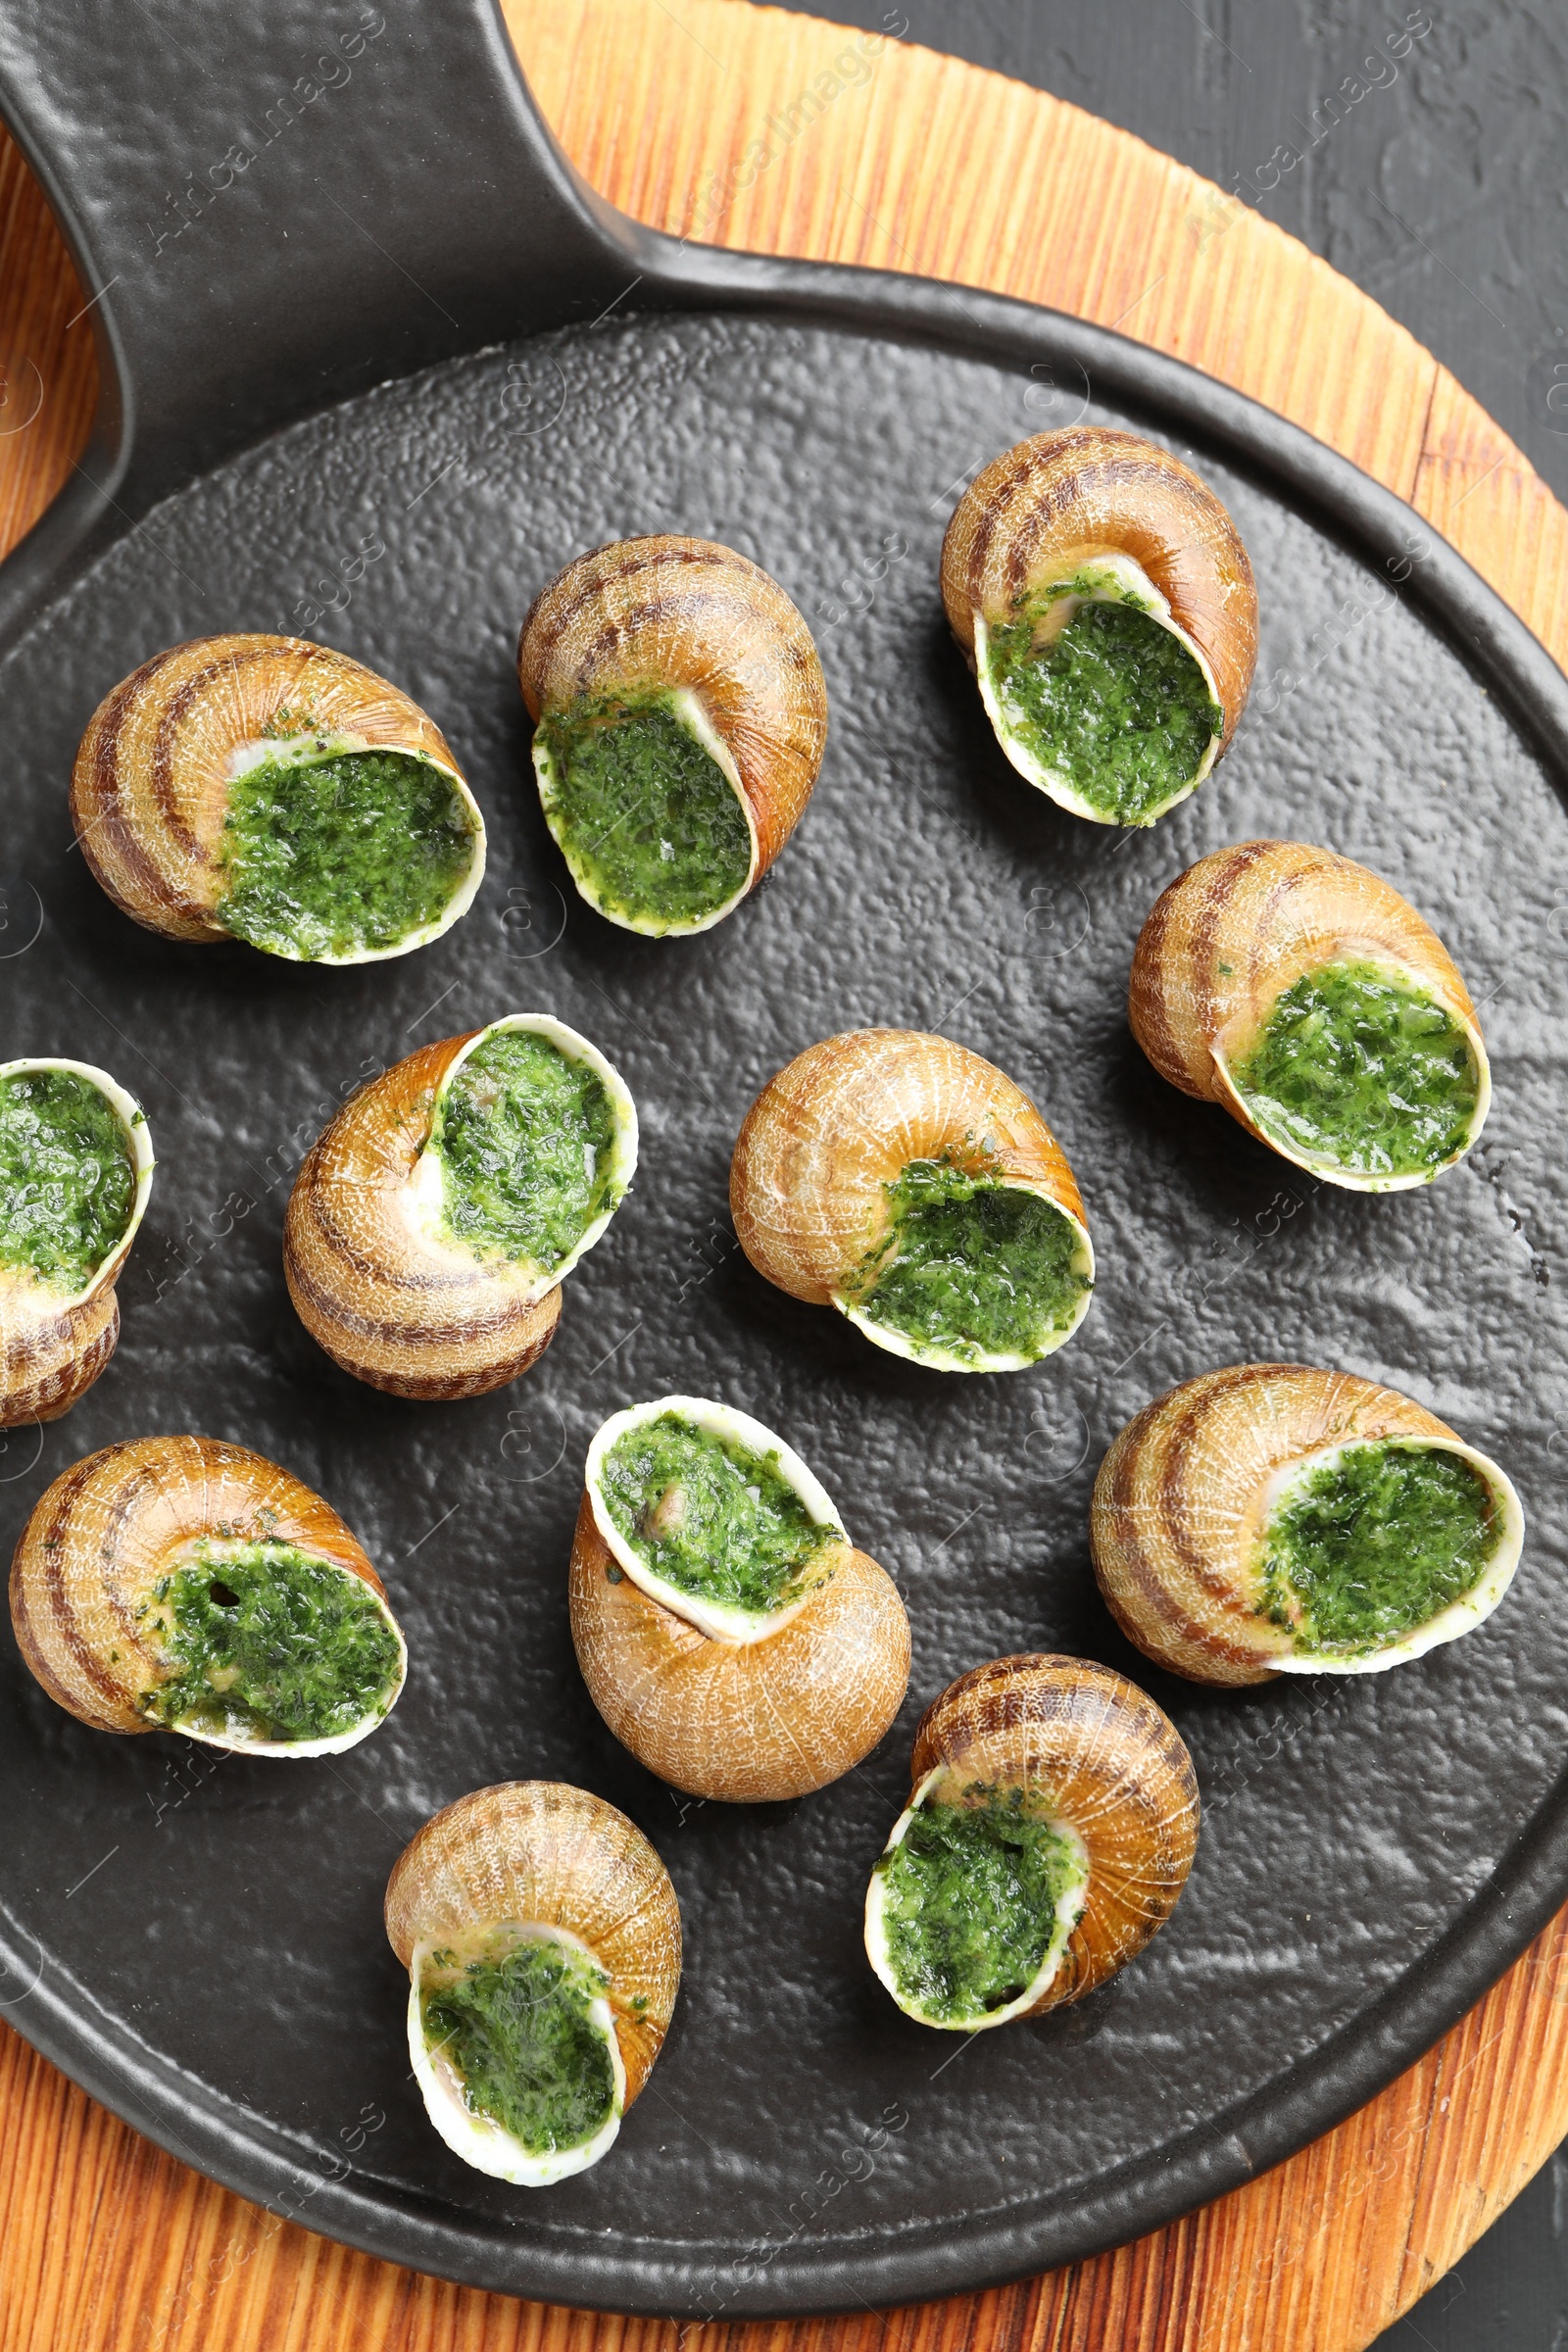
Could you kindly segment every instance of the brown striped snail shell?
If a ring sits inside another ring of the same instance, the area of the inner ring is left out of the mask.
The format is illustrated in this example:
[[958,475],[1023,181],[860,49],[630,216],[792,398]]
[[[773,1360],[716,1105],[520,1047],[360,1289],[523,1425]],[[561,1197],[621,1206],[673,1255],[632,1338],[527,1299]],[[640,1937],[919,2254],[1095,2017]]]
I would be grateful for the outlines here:
[[704,1602],[657,1576],[620,1533],[603,1499],[600,1476],[605,1454],[624,1431],[672,1411],[700,1428],[771,1457],[818,1525],[840,1527],[838,1512],[806,1464],[765,1426],[722,1403],[666,1396],[611,1416],[590,1446],[569,1569],[569,1607],[574,1647],[589,1691],[612,1733],[652,1772],[690,1794],[724,1802],[749,1803],[796,1797],[825,1787],[862,1760],[888,1732],[906,1691],[910,1653],[909,1624],[893,1581],[875,1561],[844,1541],[820,1553],[805,1595],[769,1614],[753,1618]]
[[1348,962],[1372,964],[1420,989],[1452,1015],[1469,1040],[1478,1081],[1475,1110],[1458,1158],[1479,1134],[1491,1102],[1490,1067],[1475,1009],[1461,976],[1434,930],[1391,884],[1364,866],[1326,849],[1283,841],[1254,841],[1212,854],[1186,870],[1160,896],[1141,930],[1130,976],[1129,1016],[1134,1035],[1158,1073],[1190,1096],[1222,1104],[1243,1126],[1282,1156],[1344,1189],[1380,1192],[1406,1189],[1430,1181],[1439,1169],[1400,1175],[1358,1172],[1322,1155],[1292,1149],[1288,1140],[1257,1126],[1230,1074],[1287,988],[1327,966]]
[[[820,662],[807,623],[781,587],[753,562],[719,543],[674,535],[649,535],[604,546],[574,560],[536,597],[521,626],[518,678],[535,728],[533,760],[547,820],[582,896],[612,923],[657,937],[704,931],[727,915],[766,873],[799,822],[822,765],[828,709]],[[716,763],[741,806],[751,848],[744,873],[720,903],[676,915],[648,911],[612,897],[572,833],[562,806],[561,726],[588,712],[618,716],[653,707],[666,709]]]
[[[51,1698],[91,1728],[125,1735],[167,1728],[201,1742],[262,1755],[307,1757],[345,1750],[372,1732],[395,1701],[407,1671],[407,1649],[376,1572],[353,1534],[326,1502],[291,1474],[244,1447],[194,1435],[122,1442],[84,1457],[53,1482],[32,1511],[14,1554],[9,1591],[14,1628],[24,1662]],[[150,1708],[174,1671],[155,1607],[159,1581],[193,1563],[221,1569],[224,1545],[287,1545],[369,1589],[396,1642],[396,1673],[378,1704],[347,1729],[324,1737],[276,1741],[232,1726],[219,1729],[190,1720],[166,1721]]]
[[[1172,454],[1129,433],[1095,425],[1029,437],[992,462],[966,491],[950,520],[942,554],[942,591],[951,628],[977,678],[993,727],[1009,762],[1059,805],[1095,821],[1151,823],[1198,787],[1229,745],[1247,700],[1256,656],[1257,601],[1251,566],[1229,514],[1207,486]],[[1040,651],[1084,602],[1133,603],[1177,638],[1196,661],[1223,721],[1191,779],[1134,816],[1120,819],[1082,796],[1064,773],[1043,762],[1019,736],[996,691],[988,651],[1001,630],[1032,622],[1031,650]]]
[[[1216,1685],[1253,1685],[1283,1674],[1379,1672],[1468,1632],[1496,1606],[1516,1571],[1523,1541],[1523,1509],[1505,1473],[1414,1400],[1353,1374],[1267,1362],[1227,1367],[1190,1379],[1144,1408],[1116,1437],[1098,1473],[1092,1507],[1091,1547],[1101,1591],[1125,1636],[1155,1662],[1194,1681]],[[1387,1439],[1418,1441],[1469,1463],[1491,1490],[1496,1512],[1497,1544],[1471,1591],[1404,1637],[1364,1655],[1327,1654],[1298,1643],[1296,1631],[1270,1612],[1262,1573],[1263,1534],[1281,1488],[1348,1446]]]
[[[848,1032],[808,1048],[768,1082],[746,1116],[732,1158],[730,1197],[737,1235],[749,1259],[765,1278],[798,1298],[838,1308],[875,1345],[943,1371],[986,1371],[1018,1368],[1065,1343],[1089,1309],[1095,1264],[1081,1198],[1064,1154],[1038,1109],[1014,1083],[981,1056],[939,1036],[897,1030]],[[909,1338],[869,1314],[868,1260],[879,1279],[898,1260],[885,1254],[897,1218],[889,1192],[907,1168],[943,1163],[997,1190],[1031,1192],[1052,1204],[1077,1232],[1074,1274],[1081,1287],[1068,1318],[1032,1354],[1010,1351],[963,1353]]]
[[312,642],[266,634],[226,634],[180,644],[146,662],[106,696],[91,718],[76,757],[71,786],[72,821],[90,868],[105,891],[134,921],[171,939],[209,944],[234,935],[225,923],[225,822],[236,778],[272,760],[307,767],[325,757],[374,751],[403,753],[449,781],[466,824],[471,854],[440,912],[389,944],[315,953],[266,940],[266,951],[298,959],[345,965],[405,954],[442,935],[469,906],[484,874],[485,837],[482,815],[442,735],[413,700],[349,657]]
[[[284,1271],[291,1298],[305,1327],[340,1367],[375,1388],[415,1400],[444,1400],[486,1393],[523,1375],[548,1347],[561,1315],[561,1284],[584,1252],[602,1236],[636,1168],[638,1138],[635,1106],[618,1073],[588,1040],[547,1014],[511,1014],[478,1029],[419,1050],[360,1089],[318,1138],[296,1177],[284,1222]],[[564,1259],[549,1270],[476,1250],[445,1230],[442,1214],[442,1169],[434,1132],[446,1091],[466,1059],[489,1038],[508,1029],[538,1035],[594,1071],[610,1098],[616,1123],[613,1197]]]
[[[1105,1981],[1141,1951],[1172,1913],[1192,1866],[1199,1833],[1199,1794],[1191,1758],[1173,1724],[1154,1702],[1119,1674],[1093,1662],[1049,1653],[1007,1657],[972,1670],[948,1687],[922,1718],[912,1746],[910,1802],[892,1832],[866,1893],[865,1943],[872,1966],[899,2005],[921,2022],[964,2033],[994,2027],[1078,1999]],[[1055,1826],[1075,1857],[1075,1870],[1057,1896],[1055,1930],[1032,1978],[1008,1999],[980,2013],[937,2015],[900,1979],[890,1946],[887,1910],[890,1865],[921,1806],[980,1805],[1017,1795],[1025,1814]]]
[[155,1162],[147,1121],[136,1100],[100,1067],[63,1057],[40,1057],[0,1064],[0,1082],[36,1073],[67,1072],[97,1088],[118,1114],[136,1180],[128,1219],[118,1243],[98,1264],[85,1284],[72,1290],[24,1265],[0,1264],[0,1428],[56,1419],[72,1408],[105,1369],[119,1339],[120,1319],[115,1284],[129,1252],[149,1198]]
[[[541,2185],[596,2163],[616,2137],[622,2114],[639,2095],[662,2044],[676,1999],[681,1971],[681,1928],[677,1901],[667,1873],[653,1846],[621,1812],[589,1792],[559,1783],[528,1782],[488,1787],[448,1805],[419,1830],[394,1866],[384,1898],[387,1936],[411,1980],[407,2034],[414,2070],[433,2126],[454,2152],[480,2171],[522,2185]],[[616,2082],[608,2124],[584,2146],[542,2156],[530,2153],[493,2119],[469,2106],[458,2072],[427,2044],[421,2012],[421,1979],[434,1954],[450,1946],[462,1958],[487,1956],[514,1929],[533,1930],[531,1940],[564,1941],[586,1953],[610,1982],[591,2021],[605,2036]]]

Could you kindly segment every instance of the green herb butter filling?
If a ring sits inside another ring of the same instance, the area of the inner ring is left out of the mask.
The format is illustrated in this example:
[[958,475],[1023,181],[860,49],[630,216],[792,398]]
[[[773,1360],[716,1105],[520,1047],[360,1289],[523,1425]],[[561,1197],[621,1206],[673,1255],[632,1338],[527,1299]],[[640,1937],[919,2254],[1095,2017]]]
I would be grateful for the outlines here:
[[0,1081],[0,1265],[28,1272],[67,1296],[84,1289],[123,1237],[135,1206],[138,1176],[122,1115],[97,1085],[71,1070],[19,1072]]
[[1022,1790],[989,1791],[981,1804],[920,1804],[901,1841],[876,1866],[883,1883],[883,1932],[889,1966],[903,2003],[930,2018],[953,2023],[981,2019],[1018,1999],[1035,1981],[1053,1950],[1059,1951],[1071,1931],[1085,1875],[1081,1846],[1067,1833],[1026,1810]]
[[1471,1040],[1454,1014],[1418,987],[1366,962],[1330,964],[1300,978],[1277,999],[1253,1047],[1229,1074],[1250,1114],[1263,1133],[1296,1153],[1367,1177],[1431,1176],[1463,1152],[1470,1140],[1483,1083]]
[[887,1234],[859,1270],[851,1299],[861,1315],[904,1336],[918,1352],[937,1351],[969,1365],[994,1356],[1034,1361],[1051,1350],[1075,1324],[1091,1283],[1083,1235],[1063,1211],[1034,1192],[967,1176],[945,1161],[912,1161],[886,1191],[893,1219]]
[[[578,2148],[593,2137],[612,2116],[616,2097],[613,2068],[605,2034],[590,2017],[590,2004],[608,1991],[609,1980],[586,1955],[552,1942],[522,1940],[500,1958],[472,1961],[452,1983],[421,1994],[421,2018],[427,2046],[458,2073],[468,2111],[494,2121],[530,2154],[543,2155]],[[454,1966],[453,1955],[438,1951],[431,1956],[431,1967]]]
[[220,853],[225,888],[215,916],[232,935],[268,952],[306,961],[392,950],[439,922],[472,872],[477,849],[473,812],[449,774],[417,756],[382,750],[331,753],[323,742],[322,757],[270,760],[247,769],[230,783]]
[[152,1638],[170,1673],[138,1702],[154,1723],[233,1740],[288,1743],[329,1740],[385,1715],[398,1691],[401,1661],[399,1642],[382,1605],[363,1579],[281,1541],[217,1543],[203,1538],[191,1562],[159,1579],[138,1611],[139,1631]]
[[546,717],[536,733],[543,803],[550,827],[585,896],[608,915],[655,934],[698,923],[733,899],[746,885],[754,853],[746,812],[725,770],[666,701],[638,706],[612,704]]
[[442,1099],[433,1144],[442,1165],[444,1217],[452,1233],[474,1250],[554,1272],[578,1246],[591,1225],[616,1205],[622,1189],[616,1171],[616,1115],[610,1092],[587,1062],[571,1058],[547,1037],[521,1029],[499,1029],[483,1040],[457,1069]]
[[1270,1517],[1261,1545],[1259,1613],[1292,1632],[1297,1651],[1349,1656],[1368,1655],[1403,1639],[1476,1587],[1503,1538],[1501,1515],[1490,1484],[1467,1459],[1417,1441],[1391,1440],[1350,1446],[1289,1492]]
[[1147,824],[1196,780],[1225,722],[1198,661],[1174,633],[1132,601],[1097,600],[1081,602],[1058,633],[1037,649],[1032,615],[995,630],[988,638],[986,658],[993,697],[1006,729],[1039,765],[1062,779],[1076,797],[1106,820],[1127,824]]
[[845,1543],[841,1530],[814,1522],[807,1505],[780,1471],[777,1453],[759,1454],[736,1440],[714,1435],[670,1411],[622,1432],[606,1453],[600,1474],[600,1494],[615,1529],[654,1575],[695,1598],[763,1616],[798,1598],[809,1568],[826,1545]]

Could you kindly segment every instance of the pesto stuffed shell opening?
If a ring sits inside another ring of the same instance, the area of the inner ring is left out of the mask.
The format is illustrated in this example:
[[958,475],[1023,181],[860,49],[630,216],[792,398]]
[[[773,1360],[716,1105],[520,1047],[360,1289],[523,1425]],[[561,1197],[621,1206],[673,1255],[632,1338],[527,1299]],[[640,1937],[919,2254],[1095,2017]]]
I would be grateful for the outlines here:
[[1255,659],[1257,608],[1252,569],[1232,519],[1212,490],[1169,451],[1124,431],[1086,425],[1027,438],[984,467],[956,507],[943,542],[941,584],[950,626],[976,674],[986,712],[1008,761],[1058,805],[1091,821],[1147,827],[1197,790],[1232,738],[1248,697]]
[[407,1649],[400,1630],[384,1599],[356,1573],[296,1544],[270,1539],[247,1541],[205,1535],[168,1554],[133,1614],[137,1633],[159,1675],[137,1699],[147,1723],[213,1745],[271,1756],[305,1758],[340,1752],[360,1742],[380,1724],[400,1694],[407,1673]]
[[1224,740],[1225,717],[1214,673],[1200,647],[1175,618],[1168,601],[1132,557],[1106,550],[1082,562],[1066,576],[1043,582],[1017,600],[1011,619],[992,625],[981,612],[974,614],[974,652],[980,696],[1009,763],[1059,806],[1094,822],[1147,827],[1190,796],[1208,775]]
[[820,660],[804,618],[777,582],[748,559],[716,542],[657,533],[610,544],[576,558],[534,599],[518,636],[518,681],[535,727],[532,755],[544,814],[581,896],[612,923],[653,937],[691,936],[720,922],[770,867],[801,818],[820,768],[828,720]]
[[1524,1532],[1522,1505],[1510,1481],[1491,1459],[1456,1440],[1398,1437],[1352,1441],[1305,1455],[1276,1472],[1263,1492],[1254,1567],[1257,1611],[1290,1644],[1270,1661],[1279,1672],[1372,1673],[1408,1661],[1474,1629],[1497,1607],[1519,1565]]
[[654,1599],[711,1639],[742,1645],[764,1642],[795,1619],[848,1557],[849,1544],[832,1500],[800,1456],[770,1430],[748,1414],[710,1400],[673,1396],[624,1409],[604,1423],[589,1447],[584,1481],[595,1522],[616,1568]]
[[1007,1076],[979,1055],[940,1036],[900,1030],[847,1032],[807,1049],[769,1082],[748,1112],[732,1159],[730,1193],[737,1234],[749,1259],[769,1280],[799,1298],[835,1307],[877,1347],[944,1372],[996,1372],[1024,1368],[1065,1344],[1089,1310],[1095,1262],[1080,1196],[1065,1155],[1037,1107]]
[[760,863],[757,829],[733,756],[691,690],[674,689],[643,700],[619,700],[551,714],[536,728],[532,753],[544,815],[581,894],[608,921],[652,937],[693,935],[723,920],[751,889]]
[[305,640],[236,632],[175,646],[145,663],[105,697],[84,733],[72,775],[71,809],[83,856],[103,888],[133,919],[171,938],[204,943],[232,937],[286,959],[339,965],[400,956],[440,937],[470,906],[484,873],[485,830],[480,811],[440,732],[411,698],[346,656]]
[[123,1442],[93,1452],[57,1477],[35,1505],[16,1549],[9,1585],[13,1623],[24,1661],[53,1700],[95,1729],[125,1735],[166,1729],[206,1743],[277,1757],[310,1757],[349,1748],[377,1728],[401,1692],[407,1670],[406,1645],[374,1569],[348,1527],[321,1497],[274,1463],[228,1442],[182,1434]]
[[486,835],[479,808],[460,772],[428,754],[373,745],[356,733],[321,730],[276,736],[236,746],[230,755],[219,863],[222,882],[214,916],[227,934],[283,958],[345,966],[403,956],[438,939],[469,908],[483,879]]
[[537,1361],[559,1327],[563,1280],[606,1230],[635,1172],[638,1138],[636,1109],[620,1077],[595,1046],[551,1015],[517,1013],[417,1051],[360,1089],[317,1139],[295,1182],[284,1222],[284,1276],[301,1320],[337,1364],[370,1386],[416,1400],[448,1400],[489,1392],[522,1376]]
[[422,1825],[392,1869],[384,1900],[387,1937],[411,1980],[405,2026],[414,2072],[434,2129],[459,2157],[481,2172],[525,2186],[542,2186],[587,2169],[610,2149],[662,2049],[680,1984],[681,1930],[675,1891],[656,1850],[628,1819],[602,1799],[563,1783],[508,1783],[461,1796]]
[[1363,865],[1320,846],[1257,839],[1211,853],[1166,886],[1141,928],[1130,975],[1128,1009],[1134,1035],[1159,1073],[1189,1095],[1218,1103],[1278,1154],[1341,1188],[1377,1194],[1428,1183],[1466,1152],[1486,1121],[1492,1089],[1486,1052],[1465,981],[1434,929],[1390,882]]
[[427,1140],[416,1163],[407,1196],[411,1220],[428,1243],[485,1260],[505,1261],[536,1298],[561,1283],[607,1230],[636,1172],[639,1127],[634,1102],[617,1071],[590,1041],[549,1014],[516,1013],[503,1016],[467,1038],[450,1061],[436,1089]]
[[62,1311],[84,1302],[113,1280],[123,1261],[147,1204],[155,1162],[146,1118],[137,1100],[98,1066],[66,1058],[31,1058],[0,1064],[0,1297],[22,1293]]
[[482,2173],[517,2185],[543,2186],[586,2170],[604,2155],[616,2139],[626,2100],[626,2074],[608,1998],[610,1974],[582,1938],[562,1926],[536,1921],[501,1921],[468,1927],[416,1946],[412,1961],[407,2032],[414,2073],[434,2128],[456,2155]]
[[1347,944],[1338,955],[1297,975],[1258,1015],[1249,1008],[1217,1037],[1212,1052],[1222,1101],[1282,1156],[1343,1189],[1379,1193],[1421,1187],[1463,1156],[1480,1133],[1490,1109],[1491,1082],[1488,1055],[1474,1016],[1420,972],[1388,958],[1373,945]]
[[0,1064],[0,1428],[56,1419],[69,1410],[99,1377],[114,1352],[121,1323],[114,1285],[132,1245],[150,1194],[154,1162],[148,1124],[136,1100],[96,1065],[53,1056]]
[[984,1165],[945,1158],[910,1162],[885,1188],[887,1223],[833,1302],[867,1339],[890,1352],[947,1372],[979,1373],[1023,1369],[1052,1353],[1072,1337],[1090,1307],[1096,1275],[1088,1230],[1046,1187],[988,1173]]
[[1196,1376],[1146,1405],[1115,1437],[1098,1472],[1091,1510],[1091,1552],[1100,1589],[1124,1635],[1164,1667],[1202,1684],[1256,1685],[1279,1673],[1369,1673],[1392,1667],[1471,1631],[1496,1607],[1519,1563],[1524,1529],[1519,1497],[1502,1470],[1416,1400],[1349,1372],[1269,1362],[1226,1366]]
[[1199,1835],[1198,1789],[1191,1759],[1168,1716],[1125,1678],[1089,1660],[1040,1653],[996,1659],[958,1678],[926,1710],[912,1743],[910,1799],[870,1878],[864,1912],[865,1946],[872,1966],[901,2008],[923,2024],[969,2034],[1079,1999],[1134,1958],[1169,1919],[1189,1876]]
[[1004,2024],[1037,2006],[1058,1973],[1069,1940],[1083,1911],[1091,1873],[1087,1849],[1077,1830],[1054,1815],[1042,1791],[1023,1786],[976,1785],[939,1763],[917,1786],[871,1876],[865,1902],[864,1940],[872,1968],[903,2011],[923,2024],[967,2034]]

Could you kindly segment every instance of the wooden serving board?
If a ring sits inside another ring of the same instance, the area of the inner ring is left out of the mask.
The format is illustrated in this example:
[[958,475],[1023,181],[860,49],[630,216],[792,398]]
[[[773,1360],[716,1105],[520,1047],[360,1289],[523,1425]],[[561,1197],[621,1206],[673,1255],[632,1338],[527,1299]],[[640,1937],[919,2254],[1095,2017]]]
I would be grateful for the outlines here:
[[[619,207],[674,234],[773,253],[883,266],[994,288],[1100,321],[1181,357],[1299,422],[1411,502],[1494,584],[1560,661],[1568,661],[1568,518],[1512,444],[1429,354],[1345,279],[1232,199],[1132,137],[1049,97],[931,53],[732,0],[506,0],[509,21],[542,108],[586,177]],[[164,2155],[91,2102],[11,2032],[0,2030],[0,2352],[345,2352],[372,2342],[390,2352],[487,2352],[546,2344],[568,2352],[715,2352],[719,2338],[746,2337],[745,2352],[869,2352],[1025,2345],[1059,2352],[1357,2352],[1454,2262],[1568,2131],[1568,1909],[1494,1990],[1420,2063],[1340,2129],[1252,2184],[1134,2246],[1023,2285],[911,2311],[805,2323],[688,2328],[550,2310],[450,2286],[355,2254],[221,2190]],[[64,484],[87,438],[97,379],[84,300],[40,195],[15,151],[0,138],[0,554],[15,544]]]

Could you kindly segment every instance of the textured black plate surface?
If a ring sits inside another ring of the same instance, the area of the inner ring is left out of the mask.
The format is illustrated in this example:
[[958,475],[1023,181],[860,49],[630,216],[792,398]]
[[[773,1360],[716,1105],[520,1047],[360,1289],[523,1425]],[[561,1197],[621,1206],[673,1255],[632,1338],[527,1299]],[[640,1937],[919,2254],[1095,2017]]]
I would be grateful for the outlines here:
[[[495,2287],[617,2308],[744,2315],[954,2291],[1115,2243],[1276,2160],[1374,2090],[1475,1998],[1568,1888],[1563,1487],[1568,1360],[1555,1255],[1566,1197],[1568,833],[1548,763],[1567,736],[1558,673],[1415,516],[1290,429],[1163,361],[1013,305],[840,273],[725,265],[634,239],[604,255],[611,296],[637,263],[668,314],[587,322],[437,365],[278,430],[153,505],[162,461],[126,462],[125,524],[82,506],[74,553],[47,532],[5,572],[20,616],[0,675],[6,729],[5,1051],[100,1060],[145,1101],[161,1168],[122,1291],[123,1336],[111,1371],[67,1421],[3,1443],[0,1541],[9,1545],[50,1477],[111,1439],[192,1427],[270,1453],[328,1495],[381,1565],[412,1646],[408,1692],[382,1732],[346,1757],[290,1767],[88,1733],[42,1697],[7,1641],[1,1665],[3,2014],[143,2131],[277,2210],[393,2257]],[[1104,1444],[1151,1395],[1201,1368],[1253,1355],[1341,1364],[1414,1393],[1510,1468],[1531,1516],[1526,1561],[1499,1614],[1470,1640],[1386,1677],[1210,1694],[1159,1677],[1123,1646],[1088,1572],[1087,1498]],[[158,942],[114,912],[73,851],[64,791],[78,732],[106,687],[170,641],[221,628],[294,628],[340,646],[411,690],[448,733],[491,825],[491,868],[475,909],[429,952],[339,973]],[[795,1805],[732,1810],[673,1796],[612,1743],[576,1677],[564,1579],[586,1442],[610,1410],[669,1389],[717,1396],[756,1413],[800,1447],[907,1599],[915,1645],[908,1706],[878,1754],[833,1788]],[[627,1076],[644,1122],[641,1174],[611,1234],[568,1284],[561,1335],[532,1377],[486,1401],[419,1409],[338,1376],[295,1322],[279,1270],[281,1214],[302,1151],[352,1085],[416,1047],[510,1009],[548,1009],[589,1033]],[[1083,416],[1152,432],[1200,467],[1231,508],[1257,566],[1264,623],[1258,689],[1233,751],[1198,797],[1148,835],[1089,828],[1052,808],[1002,761],[943,622],[935,569],[945,517],[976,466],[1028,431]],[[576,900],[537,810],[512,660],[518,617],[541,583],[584,546],[662,527],[725,539],[772,570],[813,622],[832,698],[828,761],[803,828],[762,891],[712,935],[659,945],[609,928]],[[1206,1808],[1198,1865],[1173,1922],[1135,1967],[1074,2011],[963,2043],[905,2021],[865,1967],[858,1928],[865,1875],[902,1801],[912,1723],[949,1678],[992,1655],[1043,1646],[1102,1658],[1152,1690],[1194,1749]],[[938,1029],[994,1058],[1043,1105],[1079,1175],[1101,1261],[1097,1303],[1071,1347],[1034,1373],[977,1380],[923,1374],[763,1285],[737,1250],[726,1208],[729,1149],[759,1085],[814,1038],[866,1022]],[[1327,842],[1385,872],[1436,922],[1483,1007],[1497,1095],[1482,1147],[1428,1193],[1377,1200],[1324,1191],[1152,1077],[1126,1033],[1124,987],[1135,933],[1159,888],[1195,856],[1260,831]],[[378,1924],[386,1871],[426,1814],[466,1788],[511,1776],[566,1778],[622,1805],[664,1854],[686,1921],[687,1974],[667,2049],[606,2164],[546,2193],[486,2182],[436,2141],[406,2070],[400,1973]]]

